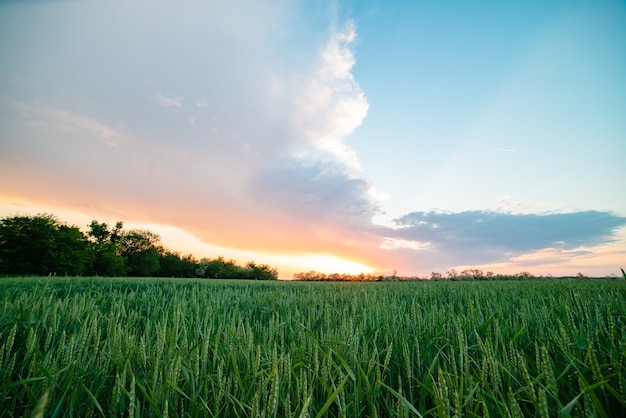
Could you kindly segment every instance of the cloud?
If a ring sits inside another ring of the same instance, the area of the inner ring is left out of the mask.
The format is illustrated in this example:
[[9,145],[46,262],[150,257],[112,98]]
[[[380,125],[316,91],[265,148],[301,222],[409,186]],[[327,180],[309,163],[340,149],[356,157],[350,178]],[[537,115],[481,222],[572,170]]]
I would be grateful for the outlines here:
[[20,119],[24,125],[30,126],[44,132],[55,132],[63,134],[83,134],[96,137],[102,140],[102,142],[110,146],[116,147],[125,142],[125,134],[118,130],[100,122],[93,118],[87,117],[70,112],[61,108],[44,104],[37,101],[26,102],[26,101],[3,99],[0,102],[6,105],[19,115]]
[[152,96],[153,100],[163,107],[174,107],[179,108],[182,106],[181,101],[182,101],[182,97],[169,97],[161,94],[157,94]]
[[[286,0],[251,2],[237,0],[225,3],[209,1],[182,8],[166,1],[149,7],[135,2],[99,2],[87,14],[101,18],[91,21],[78,2],[64,2],[45,14],[32,12],[36,7],[13,8],[7,20],[24,22],[23,33],[39,33],[37,27],[62,27],[63,31],[49,30],[45,42],[38,36],[19,38],[19,47],[2,49],[2,59],[27,82],[17,85],[0,73],[3,111],[0,115],[0,188],[4,196],[73,209],[101,219],[175,226],[212,245],[248,254],[278,254],[313,259],[314,254],[333,259],[342,258],[407,274],[468,262],[531,262],[523,257],[550,249],[573,256],[580,246],[606,243],[625,219],[603,212],[537,215],[517,215],[481,211],[454,213],[413,212],[395,220],[391,227],[371,223],[381,212],[379,205],[385,193],[377,192],[363,171],[356,151],[345,143],[368,115],[369,103],[352,72],[356,61],[357,26],[351,21],[336,25],[333,17],[311,24],[302,3]],[[505,148],[490,148],[494,151],[511,152]]]
[[[408,257],[411,252],[424,265],[462,265],[467,263],[478,264],[522,260],[524,256],[535,253],[544,254],[548,252],[571,256],[583,256],[582,247],[590,248],[600,246],[615,240],[618,229],[626,224],[626,218],[609,212],[585,211],[568,213],[516,214],[487,211],[467,211],[455,213],[433,212],[413,212],[394,220],[395,228],[386,230],[387,237],[380,246],[384,249],[398,251],[409,249],[414,250],[402,256]],[[546,257],[539,257],[535,265],[550,262]],[[414,245],[410,243],[428,243],[428,246]]]
[[518,253],[551,247],[574,248],[583,245],[597,245],[610,240],[616,228],[626,225],[626,218],[606,212],[590,211],[567,213],[527,214],[513,214],[485,211],[466,211],[457,213],[415,212],[405,215],[395,221],[403,235],[428,239],[440,245],[447,245],[464,247],[481,246],[500,249],[504,251]]
[[[368,264],[370,252],[378,251],[379,236],[372,233],[371,216],[378,210],[372,186],[362,173],[356,152],[344,143],[368,114],[368,101],[351,72],[355,62],[356,26],[350,21],[335,27],[333,17],[310,26],[301,6],[289,0],[267,2],[200,2],[193,8],[180,8],[164,2],[149,8],[123,2],[100,3],[89,13],[103,18],[83,26],[83,10],[71,1],[50,12],[46,22],[66,29],[52,33],[47,52],[58,62],[74,62],[62,71],[49,70],[40,54],[30,53],[36,45],[22,44],[30,59],[20,64],[22,55],[5,50],[2,54],[30,79],[31,89],[11,85],[12,97],[37,97],[40,103],[63,103],[63,109],[83,109],[90,118],[56,108],[56,112],[15,107],[0,116],[0,127],[15,134],[15,142],[2,141],[3,161],[15,155],[14,162],[0,166],[0,187],[5,195],[46,204],[63,205],[98,218],[176,226],[219,248],[297,255],[320,253],[327,257],[342,257]],[[103,151],[82,136],[125,145]],[[20,19],[35,26],[30,10],[23,8]],[[46,131],[33,125],[38,121],[46,122]],[[104,120],[124,128],[112,129]],[[15,120],[31,122],[17,126]],[[163,112],[162,107],[181,111]],[[47,82],[55,88],[40,88]]]
[[200,98],[195,102],[195,106],[199,109],[208,108],[209,106],[209,105],[206,99],[202,98]]
[[297,111],[294,123],[303,130],[304,137],[318,149],[329,151],[341,160],[344,164],[353,169],[362,169],[355,151],[344,142],[362,123],[368,112],[369,104],[363,92],[351,73],[352,68],[355,63],[355,59],[352,47],[357,37],[355,25],[352,21],[348,21],[343,29],[332,34],[321,54],[319,67],[313,76],[304,83],[302,87],[303,92],[294,99]]
[[363,226],[369,224],[372,217],[378,210],[373,200],[369,197],[370,185],[367,181],[361,178],[352,176],[345,171],[345,167],[336,162],[320,160],[316,161],[304,161],[296,159],[283,161],[281,165],[266,172],[255,184],[255,189],[264,192],[257,198],[270,200],[276,206],[289,213],[314,222],[321,220],[325,222],[358,225]]
[[413,250],[418,251],[426,250],[431,248],[431,242],[424,242],[407,240],[395,238],[385,238],[383,242],[381,243],[380,248],[384,250],[395,250],[404,248]]
[[[626,254],[626,250],[621,250],[626,242],[622,236],[621,245],[613,245],[609,243],[593,247],[583,247],[579,249],[567,250],[560,248],[547,248],[514,256],[505,260],[480,265],[484,271],[493,271],[507,274],[526,271],[536,275],[568,275],[573,276],[580,272],[593,276],[598,276],[619,273],[619,267]],[[476,264],[455,265],[456,271],[462,271],[469,268],[476,268]]]
[[372,236],[378,236],[379,253],[369,252],[371,258],[385,271],[397,270],[400,274],[410,275],[434,271],[444,272],[452,268],[458,271],[473,268],[507,274],[526,271],[536,274],[574,275],[578,272],[596,276],[610,274],[612,265],[617,267],[626,254],[626,218],[609,212],[585,211],[566,213],[517,214],[487,211],[468,211],[456,213],[421,211],[408,214],[370,230]]

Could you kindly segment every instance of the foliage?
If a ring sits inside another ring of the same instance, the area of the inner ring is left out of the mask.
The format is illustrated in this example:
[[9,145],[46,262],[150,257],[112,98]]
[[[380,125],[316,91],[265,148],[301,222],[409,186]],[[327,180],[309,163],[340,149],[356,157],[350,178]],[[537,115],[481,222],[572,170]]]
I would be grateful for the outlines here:
[[185,278],[196,277],[196,272],[198,263],[192,255],[183,256],[178,253],[161,248],[159,256],[160,258],[160,266],[159,277],[174,277]]
[[120,253],[119,244],[122,234],[123,222],[117,222],[115,226],[110,229],[106,223],[99,223],[94,219],[89,226],[88,236],[90,239],[90,251],[91,267],[89,271],[89,275],[110,276],[125,276],[127,270],[124,258]]
[[9,275],[68,275],[156,277],[202,277],[209,278],[269,280],[277,279],[277,270],[268,266],[249,262],[243,267],[238,265],[232,260],[226,261],[222,256],[214,260],[204,259],[199,263],[191,254],[183,256],[162,247],[160,243],[160,236],[150,231],[136,229],[124,230],[122,221],[111,227],[105,223],[94,220],[90,223],[86,235],[77,226],[68,226],[59,222],[53,215],[41,214],[36,216],[20,216],[8,217],[0,220],[0,274]]
[[361,273],[356,275],[350,274],[340,274],[336,273],[328,274],[322,273],[315,271],[311,271],[307,272],[294,274],[293,279],[297,281],[330,281],[334,282],[339,281],[376,281],[387,280],[389,281],[399,279],[395,275],[389,276],[385,276],[373,274],[367,274]]
[[0,280],[0,417],[27,416],[37,410],[45,416],[330,416],[413,416],[436,417],[467,416],[626,416],[626,282],[609,280],[456,282],[325,283],[194,280],[21,278]]
[[133,229],[122,234],[119,246],[120,255],[124,257],[128,275],[136,277],[150,277],[155,275],[159,272],[160,264],[159,252],[157,248],[161,237],[150,231]]
[[196,273],[198,277],[222,279],[242,279],[265,280],[272,280],[278,277],[277,270],[265,264],[258,265],[251,261],[247,263],[245,267],[238,266],[234,260],[226,260],[221,256],[216,259],[211,260],[206,258],[201,260]]
[[61,224],[53,215],[45,214],[40,214],[35,216],[17,216],[0,219],[0,273],[9,274],[47,274],[51,273],[60,274],[78,275],[86,272],[89,258],[83,257],[87,248],[87,242],[85,236],[77,227]]
[[[369,274],[327,274],[314,271],[295,273],[292,279],[298,281],[367,281],[420,281],[424,280],[437,281],[482,281],[505,280],[509,281],[514,280],[545,280],[555,278],[550,275],[546,277],[540,276],[536,276],[526,271],[515,274],[495,274],[489,270],[485,273],[479,269],[468,269],[458,273],[452,268],[445,276],[441,273],[437,272],[432,272],[430,277],[416,277],[418,276],[406,277],[398,276],[395,272],[390,275],[384,275],[379,273]],[[567,276],[559,278],[561,279],[593,279],[579,273],[573,277]],[[617,277],[613,274],[599,279],[614,279]]]

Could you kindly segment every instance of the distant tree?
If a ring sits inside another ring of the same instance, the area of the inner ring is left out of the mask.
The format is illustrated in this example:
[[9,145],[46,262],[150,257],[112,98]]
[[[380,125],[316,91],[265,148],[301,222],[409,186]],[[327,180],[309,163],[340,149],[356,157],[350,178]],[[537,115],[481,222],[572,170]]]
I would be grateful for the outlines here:
[[160,236],[150,231],[146,230],[133,229],[129,231],[122,233],[120,239],[120,254],[124,258],[127,271],[126,274],[130,276],[141,277],[147,277],[156,275],[160,268],[160,262],[159,251],[157,247],[160,240]]
[[200,261],[198,269],[198,277],[209,278],[225,278],[226,271],[230,269],[226,267],[228,263],[221,255],[216,259],[212,259],[204,258]]
[[88,257],[86,237],[77,227],[62,224],[51,214],[39,214],[35,216],[17,216],[4,218],[0,222],[0,273],[7,274],[33,274],[44,275],[51,274],[74,275],[83,274],[86,270],[88,262]]
[[325,274],[314,271],[305,272],[295,273],[293,277],[294,280],[307,281],[322,281],[329,280],[338,281],[343,280],[343,276],[338,274],[333,274],[329,276]]
[[460,280],[480,280],[484,278],[484,276],[482,270],[478,269],[466,269],[461,272],[459,276]]
[[199,278],[206,278],[207,276],[207,272],[206,272],[208,265],[209,260],[206,258],[202,258],[198,263],[195,272],[195,276]]
[[265,264],[258,265],[251,261],[247,263],[246,268],[251,279],[258,280],[273,280],[277,279],[278,275],[278,271]]
[[180,257],[183,266],[180,268],[184,271],[184,275],[181,277],[195,277],[195,272],[198,265],[198,262],[194,256],[190,254]]
[[218,267],[220,271],[219,277],[225,279],[246,279],[250,278],[247,271],[243,268],[237,265],[236,261],[232,259],[224,262],[222,257],[219,261],[222,265]]
[[327,275],[323,275],[320,273],[319,272],[320,278],[323,280],[325,278],[330,281],[341,281],[343,278],[341,274],[336,273],[332,273]]
[[169,251],[161,248],[159,252],[159,259],[160,269],[157,276],[164,277],[195,277],[198,266],[198,262],[190,255],[182,257],[179,253]]
[[237,279],[260,280],[273,280],[278,277],[278,273],[276,269],[264,264],[257,264],[251,260],[244,266],[237,265],[236,260],[225,260],[224,257],[220,256],[215,259],[202,258],[197,264],[196,271],[196,277],[220,279]]
[[90,239],[90,244],[91,256],[89,272],[91,275],[108,276],[125,276],[127,271],[125,261],[121,253],[121,249],[120,242],[122,234],[123,222],[117,222],[115,227],[111,228],[105,223],[100,223],[94,219],[89,226],[88,235]]
[[54,269],[58,274],[71,275],[80,275],[85,274],[88,270],[91,259],[87,239],[83,232],[76,226],[59,225],[55,235],[54,246]]
[[35,216],[16,216],[0,219],[0,274],[21,275],[25,274],[42,275],[53,274],[68,275],[131,276],[206,277],[219,278],[268,280],[277,278],[277,271],[267,265],[250,262],[245,266],[240,266],[233,260],[225,260],[222,256],[214,260],[203,259],[199,262],[191,255],[184,256],[163,248],[160,244],[160,236],[150,231],[136,229],[124,231],[122,222],[118,222],[112,227],[94,220],[90,223],[86,235],[78,227],[61,224],[53,215],[41,214]]

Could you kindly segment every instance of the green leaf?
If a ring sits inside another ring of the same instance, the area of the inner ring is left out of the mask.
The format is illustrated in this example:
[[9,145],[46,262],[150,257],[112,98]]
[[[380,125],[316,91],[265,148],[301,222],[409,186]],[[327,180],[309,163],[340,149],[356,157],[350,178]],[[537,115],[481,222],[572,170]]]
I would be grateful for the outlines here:
[[31,418],[42,418],[44,415],[45,407],[48,401],[50,390],[48,389],[38,400],[36,405],[31,414]]
[[102,415],[103,416],[105,416],[101,406],[96,398],[93,394],[85,385],[81,383],[82,388],[86,391],[88,395],[96,407]]
[[184,397],[189,400],[191,400],[191,398],[178,386],[173,382],[171,380],[167,379],[166,382],[167,384],[179,393]]
[[315,418],[320,418],[324,415],[331,405],[335,400],[340,392],[342,391],[345,384],[348,380],[350,376],[348,375],[343,378],[343,379],[336,389],[327,400],[323,407],[322,408],[318,413]]
[[382,382],[380,382],[381,385],[387,389],[399,400],[412,412],[417,416],[421,418],[424,418],[407,399],[399,393],[389,386]]

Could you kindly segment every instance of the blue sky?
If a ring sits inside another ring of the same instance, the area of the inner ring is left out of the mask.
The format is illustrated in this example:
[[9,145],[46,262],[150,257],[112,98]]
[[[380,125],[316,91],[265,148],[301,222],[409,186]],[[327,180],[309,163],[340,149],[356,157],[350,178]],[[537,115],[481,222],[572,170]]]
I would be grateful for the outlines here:
[[317,2],[277,0],[268,1],[104,2],[78,1],[0,1],[0,216],[47,211],[81,227],[95,219],[148,228],[161,234],[167,247],[200,257],[224,255],[244,262],[251,259],[276,265],[284,278],[298,271],[352,272],[375,271],[412,275],[472,268],[513,273],[605,275],[618,272],[626,257],[626,77],[626,5],[619,1],[339,1]]

